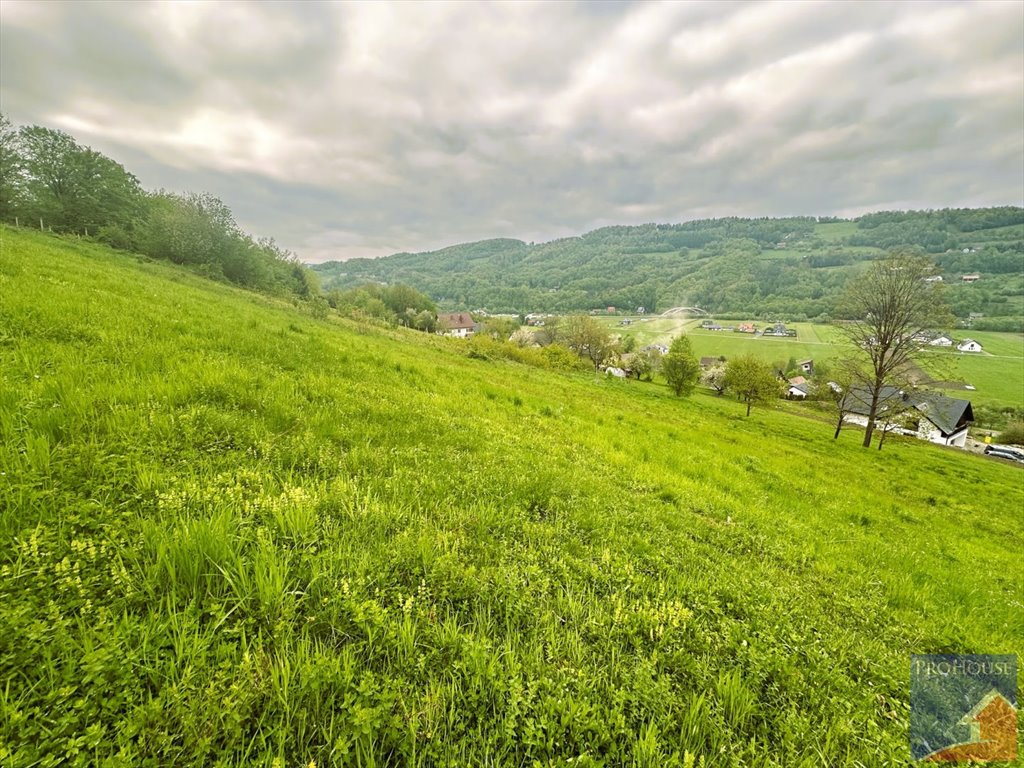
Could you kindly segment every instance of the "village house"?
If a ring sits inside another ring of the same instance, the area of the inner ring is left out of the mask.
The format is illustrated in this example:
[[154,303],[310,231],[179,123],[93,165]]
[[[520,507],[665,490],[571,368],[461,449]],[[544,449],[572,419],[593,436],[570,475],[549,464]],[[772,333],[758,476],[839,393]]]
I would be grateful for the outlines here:
[[747,333],[751,334],[756,333],[756,324],[752,323],[741,323],[736,327],[736,331],[742,333]]
[[[895,387],[882,387],[876,417],[876,427],[897,434],[909,435],[937,444],[965,448],[969,425],[974,419],[971,402],[932,393],[905,392]],[[870,392],[864,388],[853,388],[842,400],[845,422],[866,427],[870,410]]]
[[943,277],[940,275],[934,275],[925,278],[925,282],[936,283],[943,282]]
[[953,345],[953,341],[949,336],[941,335],[931,339],[928,343],[932,346],[945,347],[949,347]]
[[971,283],[980,280],[980,274],[975,273],[973,274],[962,275],[961,279],[963,283],[964,282]]
[[797,333],[795,329],[789,329],[782,323],[776,323],[762,331],[764,336],[781,336],[796,337]]
[[469,313],[465,312],[457,312],[453,313],[438,313],[438,327],[443,335],[460,338],[466,338],[474,334],[478,330],[479,324],[475,323]]
[[957,350],[963,352],[975,352],[979,353],[983,351],[981,344],[974,340],[968,338],[960,342],[957,346]]
[[787,384],[786,397],[789,399],[805,399],[809,393],[809,383],[804,376],[797,376],[788,380]]
[[807,375],[813,375],[813,371],[814,365],[812,359],[807,359],[797,363],[798,367]]

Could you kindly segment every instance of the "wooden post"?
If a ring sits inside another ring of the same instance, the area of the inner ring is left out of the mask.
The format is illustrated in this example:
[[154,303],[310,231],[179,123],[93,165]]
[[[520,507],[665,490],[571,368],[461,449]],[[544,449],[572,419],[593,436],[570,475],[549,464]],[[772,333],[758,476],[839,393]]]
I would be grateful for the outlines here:
[[15,217],[15,223],[17,229],[20,226],[18,217]]
[[41,216],[40,218],[40,229],[41,231],[45,231],[44,225],[43,224],[43,220]]

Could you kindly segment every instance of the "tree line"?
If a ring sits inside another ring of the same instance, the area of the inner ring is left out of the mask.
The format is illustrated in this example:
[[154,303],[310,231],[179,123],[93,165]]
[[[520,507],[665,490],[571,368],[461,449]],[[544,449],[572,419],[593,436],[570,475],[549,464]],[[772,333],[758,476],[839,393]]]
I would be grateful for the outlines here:
[[[576,313],[610,306],[632,313],[642,306],[650,313],[678,305],[699,306],[718,315],[737,313],[754,318],[828,321],[849,279],[890,248],[910,246],[932,254],[941,272],[957,282],[961,273],[976,272],[992,277],[988,296],[965,288],[954,304],[957,313],[982,312],[987,315],[1013,316],[1014,301],[1000,302],[1004,290],[1021,297],[1018,281],[1024,249],[1024,208],[1004,207],[872,214],[852,221],[807,217],[703,220],[682,224],[605,227],[583,235],[536,244],[506,238],[462,244],[427,253],[406,253],[380,259],[357,259],[314,266],[328,286],[348,287],[369,282],[406,283],[430,295],[442,306],[484,308],[491,312]],[[827,225],[854,224],[829,231]]]
[[201,274],[265,293],[311,299],[319,294],[318,278],[291,253],[267,238],[256,238],[242,231],[228,206],[211,194],[191,192],[145,191],[136,177],[116,161],[82,144],[63,131],[36,125],[16,127],[6,116],[0,115],[0,222],[92,238],[109,246],[192,267]]

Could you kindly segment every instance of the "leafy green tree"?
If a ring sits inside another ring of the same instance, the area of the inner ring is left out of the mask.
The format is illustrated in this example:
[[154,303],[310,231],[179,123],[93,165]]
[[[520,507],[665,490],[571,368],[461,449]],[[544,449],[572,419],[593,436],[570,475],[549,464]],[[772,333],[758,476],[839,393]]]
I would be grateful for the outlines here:
[[699,362],[693,352],[690,340],[684,334],[673,339],[668,352],[661,360],[661,370],[673,392],[678,396],[689,395],[693,390],[700,372]]
[[656,349],[646,349],[638,352],[635,352],[628,356],[628,367],[632,376],[639,380],[652,381],[654,375],[661,370],[662,356]]
[[584,315],[574,315],[565,319],[561,329],[561,341],[570,349],[580,356],[589,359],[596,370],[616,352],[616,345],[607,327],[591,317]]
[[22,191],[22,162],[18,140],[18,133],[8,118],[0,112],[0,220],[7,221],[14,221]]
[[161,191],[149,196],[147,221],[141,234],[141,248],[149,255],[182,264],[218,263],[231,260],[231,249],[242,247],[241,234],[229,208],[217,198],[208,194],[189,193],[181,195]]
[[29,126],[19,129],[18,140],[24,183],[24,203],[27,215],[38,216],[55,229],[67,232],[96,232],[102,227],[116,224],[126,228],[130,227],[142,212],[143,193],[137,179],[116,162],[87,147],[82,147],[69,135],[61,131],[38,126]]
[[724,384],[727,389],[735,393],[746,405],[746,415],[749,416],[753,405],[766,403],[779,396],[781,387],[771,365],[752,355],[746,355],[730,360],[726,365]]
[[519,322],[515,319],[504,317],[488,317],[483,320],[481,332],[489,335],[493,338],[499,340],[508,340],[519,327]]
[[427,309],[423,309],[416,315],[415,320],[414,327],[419,330],[430,333],[436,332],[437,326],[437,318],[435,313]]

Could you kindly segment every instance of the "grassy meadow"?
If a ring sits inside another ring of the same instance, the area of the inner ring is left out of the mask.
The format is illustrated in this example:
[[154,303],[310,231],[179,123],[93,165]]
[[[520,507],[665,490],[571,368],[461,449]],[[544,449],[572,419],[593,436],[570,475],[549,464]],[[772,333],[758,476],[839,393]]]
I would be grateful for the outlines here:
[[[810,358],[820,363],[838,357],[847,351],[846,343],[835,327],[809,323],[791,323],[787,325],[799,331],[797,337],[761,337],[733,332],[702,330],[699,319],[679,317],[632,318],[632,325],[620,326],[621,318],[612,316],[599,318],[613,333],[635,337],[639,346],[657,343],[669,345],[673,337],[682,333],[688,334],[696,355],[728,358],[751,353],[773,363],[785,363],[790,357],[800,360]],[[970,398],[972,402],[1000,407],[1024,407],[1024,334],[977,331],[961,329],[954,333],[955,339],[974,338],[983,345],[984,353],[961,353],[954,349],[932,348],[922,360],[922,365],[936,380],[961,382],[975,387],[974,391],[950,390],[950,395]],[[734,326],[744,321],[727,320],[721,324]],[[756,321],[759,329],[765,327],[764,321]]]
[[1024,653],[1024,471],[1001,462],[894,437],[882,452],[862,450],[856,429],[833,441],[831,424],[768,408],[744,418],[739,402],[704,394],[678,400],[660,386],[471,358],[458,340],[310,316],[298,305],[266,299],[157,263],[83,243],[0,228],[0,711],[0,765],[21,766],[871,766],[908,764],[909,654],[945,652]]

